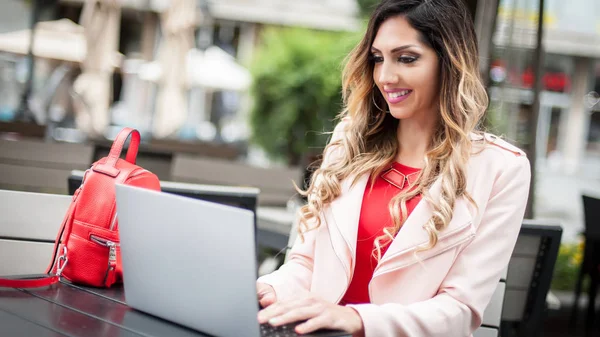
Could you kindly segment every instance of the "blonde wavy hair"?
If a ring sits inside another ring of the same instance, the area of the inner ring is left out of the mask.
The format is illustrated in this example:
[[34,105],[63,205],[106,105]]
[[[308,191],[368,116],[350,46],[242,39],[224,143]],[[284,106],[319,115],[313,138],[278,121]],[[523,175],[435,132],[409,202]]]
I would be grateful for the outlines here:
[[[439,232],[446,228],[452,218],[455,201],[462,196],[475,203],[466,191],[466,167],[471,151],[470,133],[475,132],[488,104],[488,97],[479,75],[477,41],[471,17],[461,0],[383,0],[373,12],[363,39],[347,57],[342,79],[344,110],[339,114],[340,119],[348,117],[340,138],[329,143],[325,149],[325,157],[332,157],[335,151],[335,158],[314,171],[307,189],[299,192],[307,198],[307,202],[300,210],[299,234],[302,239],[304,233],[319,227],[321,223],[319,215],[324,208],[341,194],[341,181],[351,178],[353,185],[362,174],[371,173],[371,182],[394,161],[399,147],[396,134],[399,121],[387,113],[382,112],[378,107],[385,106],[385,101],[373,81],[373,64],[369,57],[372,43],[381,24],[388,18],[400,15],[405,17],[412,26],[421,33],[422,40],[437,53],[440,64],[440,94],[439,105],[440,121],[425,157],[425,164],[411,190],[401,192],[390,201],[389,209],[393,222],[392,226],[384,229],[384,234],[375,240],[374,255],[379,261],[382,248],[393,240],[407,218],[406,201],[420,194],[433,208],[433,215],[424,226],[429,235],[429,244],[421,250],[430,249],[436,245]],[[434,201],[427,189],[441,177],[441,197]]]

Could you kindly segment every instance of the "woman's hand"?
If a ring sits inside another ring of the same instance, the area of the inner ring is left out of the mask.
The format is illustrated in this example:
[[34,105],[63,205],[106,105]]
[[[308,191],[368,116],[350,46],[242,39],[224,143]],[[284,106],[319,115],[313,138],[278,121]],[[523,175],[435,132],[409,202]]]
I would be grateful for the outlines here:
[[259,303],[262,308],[265,308],[269,306],[277,301],[276,294],[273,287],[267,284],[263,283],[257,283],[257,292]]
[[360,336],[364,335],[364,327],[360,315],[352,308],[333,304],[312,296],[308,298],[286,302],[278,302],[271,305],[267,308],[260,311],[258,315],[259,324],[268,323],[274,326],[278,326],[300,321],[305,321],[294,328],[298,334],[306,334],[321,329],[329,329],[342,330],[353,334],[353,336]]

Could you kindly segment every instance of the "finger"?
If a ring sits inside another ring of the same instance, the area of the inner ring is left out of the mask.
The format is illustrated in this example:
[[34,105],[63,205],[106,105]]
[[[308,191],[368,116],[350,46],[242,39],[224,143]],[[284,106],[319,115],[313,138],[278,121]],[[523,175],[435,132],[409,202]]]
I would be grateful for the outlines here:
[[264,287],[258,287],[257,290],[257,295],[259,299],[263,297],[268,294],[274,292],[269,289],[270,288]]
[[285,309],[287,305],[287,303],[278,302],[270,305],[259,311],[258,316],[258,320],[260,324],[264,324],[265,323],[272,318],[276,316],[281,314]]
[[302,299],[286,302],[276,302],[267,307],[263,310],[259,311],[258,316],[259,323],[263,324],[275,317],[282,315],[287,312],[295,308],[308,306],[313,303],[310,299]]
[[267,321],[271,326],[278,326],[287,324],[295,322],[307,320],[317,316],[323,311],[322,307],[318,305],[310,305],[312,306],[307,306],[295,308],[289,311],[277,316],[273,317]]
[[320,329],[339,329],[339,327],[335,326],[335,323],[331,316],[323,313],[310,319],[305,322],[300,324],[295,327],[295,332],[299,334],[305,334],[313,332]]
[[261,289],[257,291],[257,294],[259,298],[260,298],[270,293],[271,293],[273,292],[268,289]]
[[262,308],[266,308],[275,303],[276,299],[275,295],[272,292],[268,292],[259,297],[259,304],[260,304]]
[[272,287],[266,284],[262,283],[256,283],[257,293],[262,293],[267,292],[272,289]]

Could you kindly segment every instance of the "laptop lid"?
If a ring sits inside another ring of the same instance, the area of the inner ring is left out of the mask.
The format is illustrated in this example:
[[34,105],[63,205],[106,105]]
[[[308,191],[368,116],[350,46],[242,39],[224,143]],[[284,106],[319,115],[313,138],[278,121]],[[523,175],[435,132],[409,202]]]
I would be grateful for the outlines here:
[[134,308],[209,334],[226,337],[249,336],[260,336],[257,318],[258,306],[256,294],[256,264],[254,215],[251,211],[209,202],[123,185],[116,185],[116,193],[125,294],[127,304]]

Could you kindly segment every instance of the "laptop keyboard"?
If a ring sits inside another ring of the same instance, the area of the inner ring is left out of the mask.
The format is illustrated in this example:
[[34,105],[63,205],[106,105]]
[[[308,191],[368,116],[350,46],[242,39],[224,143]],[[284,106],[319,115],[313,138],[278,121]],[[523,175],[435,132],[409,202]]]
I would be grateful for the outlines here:
[[275,327],[267,323],[260,325],[261,335],[263,337],[295,337],[299,336],[294,329],[297,324],[298,323],[294,323]]

